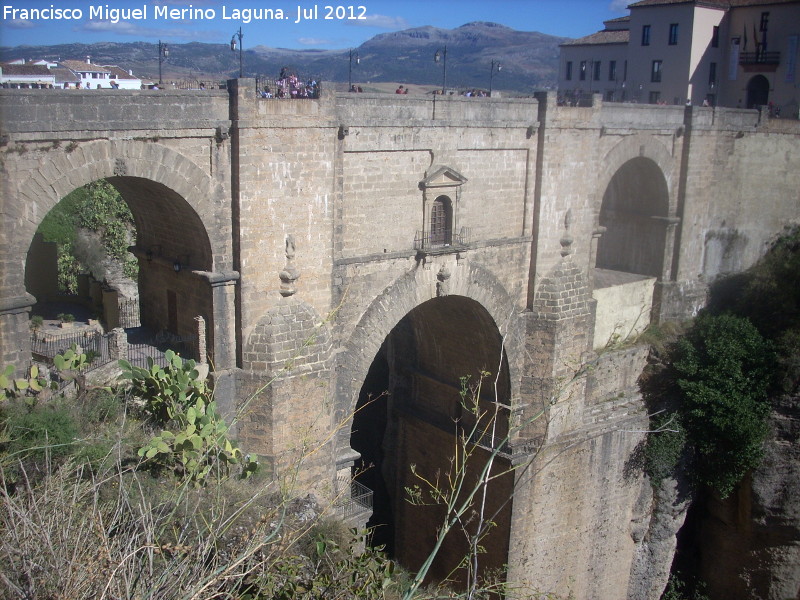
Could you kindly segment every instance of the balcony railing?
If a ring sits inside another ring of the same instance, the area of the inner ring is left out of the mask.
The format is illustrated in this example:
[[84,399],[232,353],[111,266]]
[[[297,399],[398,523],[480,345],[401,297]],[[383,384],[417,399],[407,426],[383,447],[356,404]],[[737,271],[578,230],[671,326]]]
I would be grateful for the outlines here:
[[423,231],[417,231],[415,236],[414,245],[414,249],[418,251],[422,250],[443,249],[451,247],[458,248],[462,248],[468,246],[471,240],[471,228],[462,227],[457,234],[450,230],[442,230],[437,232]]
[[741,66],[754,65],[778,65],[780,62],[780,52],[776,51],[772,52],[760,51],[754,52],[744,52],[739,54],[739,63]]
[[357,481],[341,478],[337,479],[337,485],[339,493],[339,498],[335,505],[338,513],[343,518],[347,518],[362,512],[372,510],[373,500],[373,491]]

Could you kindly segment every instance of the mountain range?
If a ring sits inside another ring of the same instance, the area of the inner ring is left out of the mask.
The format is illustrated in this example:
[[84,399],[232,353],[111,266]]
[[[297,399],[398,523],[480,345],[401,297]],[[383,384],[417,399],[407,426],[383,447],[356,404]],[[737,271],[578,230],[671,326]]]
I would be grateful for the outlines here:
[[[454,29],[442,29],[428,26],[377,35],[353,50],[295,50],[258,45],[243,51],[244,76],[274,78],[285,65],[302,76],[329,82],[347,82],[351,66],[353,83],[403,82],[424,85],[443,85],[443,62],[434,63],[435,51],[447,50],[447,86],[453,88],[487,88],[493,72],[493,88],[526,95],[535,90],[555,87],[557,81],[559,44],[568,39],[535,32],[518,31],[502,25],[486,22],[472,22]],[[156,44],[141,42],[103,42],[90,44],[77,43],[43,46],[0,47],[0,56],[4,62],[19,59],[82,60],[89,56],[94,64],[114,64],[130,70],[143,79],[158,79],[158,50]],[[162,64],[164,80],[199,79],[224,79],[237,76],[239,71],[238,52],[231,52],[228,44],[192,43],[169,45],[169,54]],[[503,66],[492,71],[492,61]]]

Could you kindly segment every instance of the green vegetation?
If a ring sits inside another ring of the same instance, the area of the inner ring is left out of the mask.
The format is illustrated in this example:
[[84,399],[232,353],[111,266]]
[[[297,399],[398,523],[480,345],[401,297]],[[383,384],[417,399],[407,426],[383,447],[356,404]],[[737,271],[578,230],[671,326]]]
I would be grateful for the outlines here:
[[137,262],[128,253],[130,232],[134,229],[133,218],[127,205],[115,188],[104,180],[99,180],[74,191],[61,200],[45,217],[37,231],[42,234],[44,241],[56,243],[58,248],[58,269],[59,287],[70,293],[77,292],[77,275],[88,272],[90,268],[79,255],[77,230],[82,229],[99,234],[105,255],[112,259],[122,262],[124,275],[135,280],[137,272]]
[[237,465],[241,467],[240,475],[245,478],[255,473],[258,465],[256,461],[244,456],[227,436],[228,426],[217,410],[209,388],[201,378],[193,360],[184,360],[169,349],[165,354],[169,365],[163,370],[148,357],[149,369],[137,367],[125,361],[120,361],[123,371],[123,378],[131,380],[133,393],[143,400],[143,411],[157,426],[171,428],[163,429],[138,451],[138,455],[160,467],[170,468],[182,474],[195,484],[204,484],[212,474],[228,477],[230,466]]
[[766,420],[770,411],[767,393],[771,382],[774,359],[771,346],[747,319],[728,315],[704,315],[700,316],[685,337],[678,340],[673,364],[682,396],[680,419],[686,430],[687,439],[694,454],[693,473],[696,481],[717,490],[722,497],[727,497],[747,472],[758,465],[762,455],[761,447],[768,430]]
[[796,392],[800,380],[800,230],[795,229],[778,239],[763,259],[747,272],[723,280],[715,284],[708,307],[676,341],[663,345],[660,353],[662,360],[647,387],[654,412],[645,452],[647,469],[655,482],[675,472],[682,461],[694,483],[708,486],[724,497],[728,496],[745,475],[760,463],[763,441],[768,432],[767,420],[771,409],[769,395]]

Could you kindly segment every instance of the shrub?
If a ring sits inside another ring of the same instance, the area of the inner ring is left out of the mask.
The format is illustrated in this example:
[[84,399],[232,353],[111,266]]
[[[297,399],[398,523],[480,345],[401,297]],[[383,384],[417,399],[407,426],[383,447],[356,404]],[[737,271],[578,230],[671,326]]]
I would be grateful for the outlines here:
[[770,345],[747,319],[728,315],[717,316],[702,314],[685,337],[678,341],[673,364],[682,398],[680,411],[688,442],[694,453],[693,472],[698,482],[709,485],[723,497],[728,496],[744,475],[759,463],[762,453],[761,444],[768,430],[766,420],[770,410],[767,393],[773,378],[775,358]]
[[7,456],[41,458],[48,453],[54,457],[70,455],[75,449],[74,442],[77,435],[77,428],[74,420],[67,407],[60,403],[33,404],[21,401],[13,401],[8,405],[4,424],[8,441],[3,447]]
[[684,453],[686,442],[686,433],[677,415],[673,413],[666,413],[662,412],[650,418],[650,425],[651,431],[648,437],[644,452],[645,462],[645,469],[654,484],[674,474]]

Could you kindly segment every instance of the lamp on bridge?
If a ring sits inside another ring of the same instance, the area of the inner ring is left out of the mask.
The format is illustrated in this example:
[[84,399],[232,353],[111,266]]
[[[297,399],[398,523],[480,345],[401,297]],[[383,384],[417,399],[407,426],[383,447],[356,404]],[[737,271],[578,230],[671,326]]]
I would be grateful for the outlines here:
[[237,49],[237,43],[236,39],[238,36],[239,63],[240,68],[239,73],[239,77],[242,78],[243,76],[243,63],[242,52],[243,48],[242,41],[243,35],[241,26],[236,33],[232,36],[230,44],[230,49],[235,52]]
[[359,54],[351,49],[349,52],[349,64],[348,87],[348,91],[352,91],[352,71],[353,61],[355,58],[356,65],[360,64],[360,59]]
[[158,45],[159,71],[159,86],[163,85],[162,84],[162,64],[164,59],[168,56],[169,52],[167,44],[163,43],[159,40]]
[[502,65],[498,62],[492,59],[491,64],[490,76],[489,91],[489,97],[492,93],[492,89],[493,77],[495,70],[499,73],[502,69]]
[[446,67],[447,53],[447,49],[446,44],[443,49],[437,50],[434,56],[434,60],[436,63],[443,62],[443,79],[442,94],[445,95],[446,93]]

